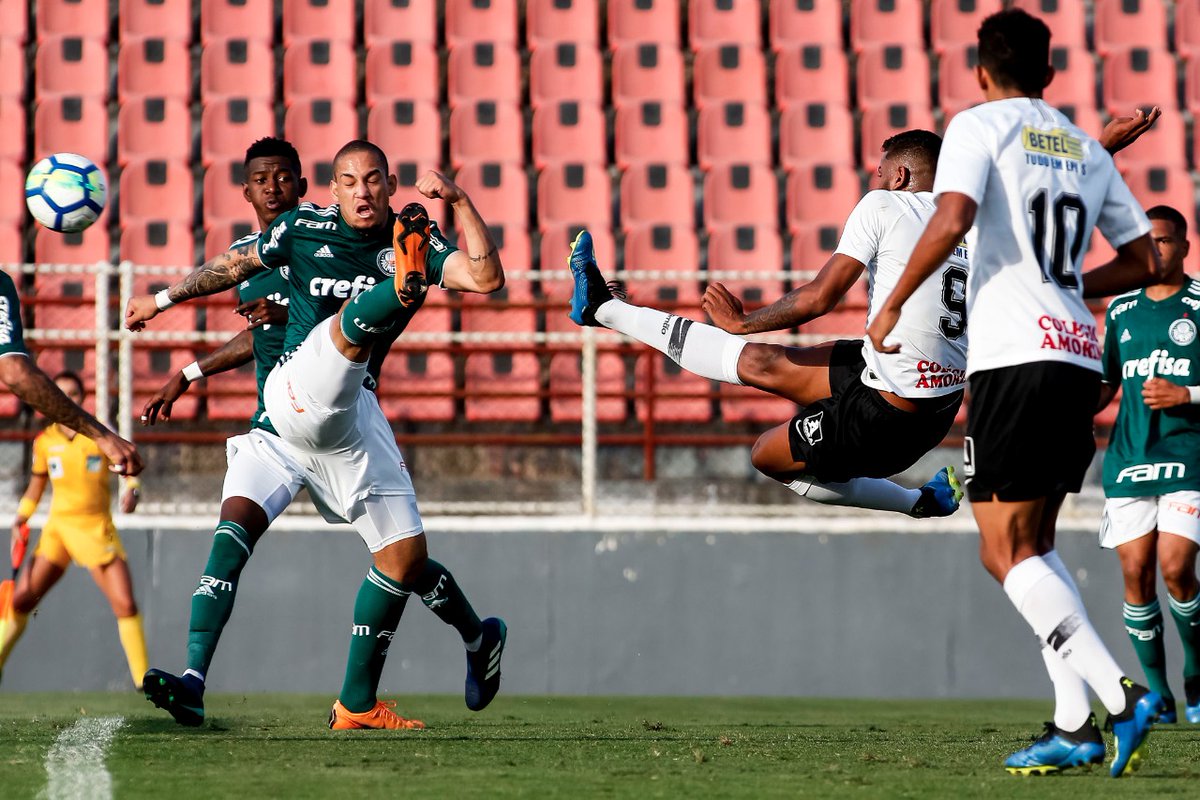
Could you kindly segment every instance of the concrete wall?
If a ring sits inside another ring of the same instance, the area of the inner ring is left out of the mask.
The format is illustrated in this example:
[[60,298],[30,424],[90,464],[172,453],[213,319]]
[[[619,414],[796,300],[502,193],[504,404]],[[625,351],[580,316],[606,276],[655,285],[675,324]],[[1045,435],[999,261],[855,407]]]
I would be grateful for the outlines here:
[[[1033,635],[978,563],[976,535],[965,512],[950,526],[874,517],[856,533],[821,533],[855,524],[808,519],[805,532],[735,533],[708,519],[701,530],[668,530],[651,521],[635,530],[599,530],[577,522],[556,530],[533,530],[534,524],[476,521],[459,531],[430,519],[431,552],[451,568],[481,613],[505,616],[511,631],[504,664],[504,690],[515,693],[948,697],[1049,696],[1049,686]],[[335,695],[341,685],[354,597],[369,560],[355,533],[316,522],[266,536],[243,576],[237,606],[209,675],[212,691],[317,691]],[[7,666],[0,691],[122,689],[129,684],[110,611],[85,572],[74,568],[44,602]],[[173,670],[183,668],[190,597],[210,547],[208,531],[162,528],[123,531],[146,624],[152,664]],[[391,692],[461,692],[463,656],[457,637],[418,602],[410,602],[391,651],[382,689]],[[1060,533],[1060,551],[1079,582],[1092,618],[1123,666],[1140,675],[1121,621],[1120,576],[1115,556],[1097,548],[1090,523]],[[1167,622],[1172,672],[1181,666],[1176,634]]]

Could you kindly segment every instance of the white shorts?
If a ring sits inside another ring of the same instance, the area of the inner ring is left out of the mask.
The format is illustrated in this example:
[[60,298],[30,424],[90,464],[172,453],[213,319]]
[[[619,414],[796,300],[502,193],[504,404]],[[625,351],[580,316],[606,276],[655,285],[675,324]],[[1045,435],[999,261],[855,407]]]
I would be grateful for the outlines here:
[[1200,544],[1200,491],[1177,491],[1158,496],[1110,498],[1106,501],[1100,531],[1100,546],[1111,549],[1135,540],[1156,529],[1160,532],[1178,535]]
[[268,416],[303,473],[312,500],[327,522],[350,522],[373,553],[395,542],[423,533],[414,487],[395,438],[374,394],[363,387],[367,364],[350,361],[337,351],[330,337],[330,319],[318,324],[291,357],[272,370],[264,387],[264,400]]
[[268,525],[294,500],[305,480],[304,468],[294,458],[291,451],[279,437],[260,429],[252,429],[249,433],[231,438],[227,442],[227,470],[223,486],[222,501],[235,497],[247,498],[262,508],[266,513]]

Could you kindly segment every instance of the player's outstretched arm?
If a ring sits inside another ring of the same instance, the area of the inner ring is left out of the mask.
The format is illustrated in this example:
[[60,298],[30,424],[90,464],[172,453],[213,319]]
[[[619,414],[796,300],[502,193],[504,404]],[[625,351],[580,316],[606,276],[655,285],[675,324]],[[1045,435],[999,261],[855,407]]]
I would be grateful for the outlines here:
[[1148,113],[1141,109],[1136,109],[1132,116],[1114,117],[1105,127],[1097,139],[1110,154],[1115,154],[1134,142],[1153,126],[1162,113],[1159,107],[1153,106]]
[[435,171],[429,171],[417,181],[416,187],[425,197],[442,199],[451,204],[462,236],[463,249],[452,253],[444,263],[443,286],[448,289],[481,293],[495,292],[504,286],[504,274],[498,250],[490,231],[467,194],[450,179]]
[[180,282],[154,295],[142,295],[131,298],[126,310],[125,323],[128,330],[135,331],[142,330],[147,322],[171,306],[197,297],[208,296],[233,287],[250,276],[266,268],[258,256],[257,241],[252,241],[219,254],[195,270]]
[[787,329],[819,317],[831,311],[846,294],[865,268],[862,263],[846,255],[837,253],[830,258],[812,281],[793,290],[772,304],[747,314],[743,309],[741,301],[719,282],[710,283],[701,302],[701,307],[710,317],[715,325],[731,333],[740,335]]
[[175,374],[148,400],[142,411],[140,422],[145,426],[153,426],[158,420],[169,421],[173,405],[188,389],[195,380],[189,375],[208,376],[235,369],[253,360],[253,333],[249,329],[239,333],[219,348]]
[[879,352],[894,353],[899,351],[899,344],[885,345],[885,340],[898,322],[903,305],[918,287],[943,264],[973,225],[978,206],[970,196],[957,192],[947,192],[939,195],[937,209],[929,221],[894,289],[884,302],[867,331],[874,347]]
[[1083,274],[1083,296],[1090,299],[1111,296],[1152,284],[1161,278],[1162,266],[1157,250],[1148,233],[1118,247],[1115,258]]
[[94,440],[111,463],[113,472],[134,476],[143,469],[142,460],[133,444],[119,437],[90,414],[67,397],[49,377],[25,356],[9,356],[0,359],[0,378],[16,396],[54,422],[58,422]]

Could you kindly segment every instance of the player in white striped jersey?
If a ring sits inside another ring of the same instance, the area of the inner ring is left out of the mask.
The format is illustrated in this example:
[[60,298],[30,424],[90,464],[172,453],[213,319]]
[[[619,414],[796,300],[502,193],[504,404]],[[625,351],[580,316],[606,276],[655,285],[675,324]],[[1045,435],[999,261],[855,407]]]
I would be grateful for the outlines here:
[[[901,278],[867,332],[881,353],[897,349],[887,341],[906,302],[967,234],[972,256],[966,306],[972,329],[967,371],[972,394],[964,461],[969,493],[981,535],[981,559],[1038,636],[1056,692],[1056,719],[1032,745],[1010,756],[1005,767],[1017,774],[1040,773],[1102,761],[1106,749],[1088,705],[1088,685],[1109,711],[1117,746],[1110,773],[1117,778],[1134,765],[1141,745],[1163,705],[1160,697],[1126,678],[1091,625],[1070,574],[1053,549],[1056,516],[1066,493],[1078,491],[1095,450],[1091,419],[1099,394],[1101,353],[1094,320],[1083,299],[1113,294],[1153,282],[1160,269],[1148,221],[1103,148],[1040,98],[1054,74],[1049,62],[1049,31],[1042,22],[1017,9],[989,16],[979,30],[979,82],[988,102],[958,114],[948,127],[934,187],[938,205]],[[1094,226],[1118,249],[1115,259],[1084,275],[1080,265]]]

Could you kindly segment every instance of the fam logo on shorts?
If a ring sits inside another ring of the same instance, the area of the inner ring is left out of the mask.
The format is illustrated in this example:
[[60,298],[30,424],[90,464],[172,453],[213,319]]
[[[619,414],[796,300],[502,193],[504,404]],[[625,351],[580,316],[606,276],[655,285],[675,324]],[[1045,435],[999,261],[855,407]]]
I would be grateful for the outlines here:
[[394,248],[390,247],[380,251],[377,256],[377,267],[385,274],[391,276],[395,276],[396,264]]
[[1169,327],[1168,332],[1172,341],[1178,345],[1183,346],[1189,345],[1196,340],[1197,328],[1195,323],[1190,319],[1186,318],[1182,318],[1174,321]]
[[796,421],[796,428],[798,433],[811,445],[815,445],[823,440],[822,422],[823,416],[823,411]]

